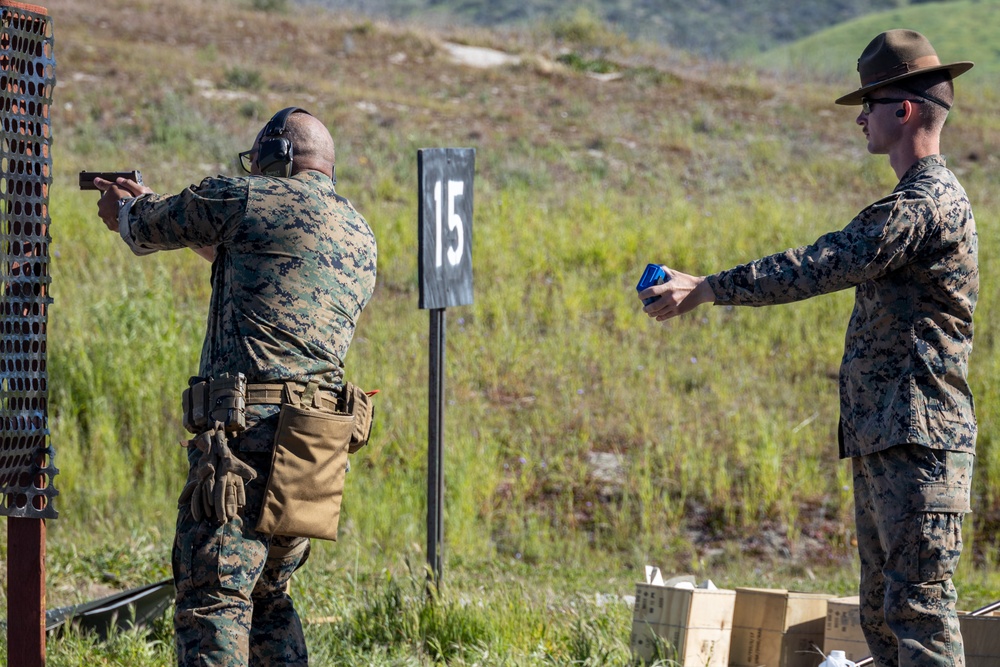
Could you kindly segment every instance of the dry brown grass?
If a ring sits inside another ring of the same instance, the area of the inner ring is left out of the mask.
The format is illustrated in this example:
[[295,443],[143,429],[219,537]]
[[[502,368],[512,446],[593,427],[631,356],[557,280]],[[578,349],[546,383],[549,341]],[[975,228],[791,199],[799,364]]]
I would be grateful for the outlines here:
[[[843,122],[816,123],[815,118],[829,113],[829,92],[812,89],[789,90],[748,71],[701,63],[663,48],[631,44],[608,50],[561,43],[543,32],[498,34],[474,30],[419,29],[304,8],[280,14],[256,11],[232,1],[84,2],[54,0],[47,5],[56,25],[57,84],[53,120],[57,140],[88,118],[105,129],[120,123],[142,125],[141,109],[150,101],[174,92],[196,108],[219,133],[247,141],[271,112],[289,104],[303,105],[331,125],[339,142],[356,146],[352,155],[344,154],[345,166],[361,163],[368,145],[387,142],[386,135],[438,145],[475,145],[487,159],[481,163],[484,178],[498,175],[489,171],[509,163],[526,148],[583,154],[598,150],[621,162],[649,172],[701,169],[705,160],[697,131],[741,151],[740,131],[803,135],[816,150],[835,149],[843,132]],[[525,56],[523,65],[484,70],[453,64],[440,46],[444,39],[499,48]],[[624,66],[624,78],[603,82],[554,62],[560,53],[572,49],[587,57],[599,54]],[[226,72],[235,69],[259,73],[260,86],[253,90],[228,90]],[[142,144],[118,147],[141,158]],[[613,172],[608,185],[627,187]],[[565,168],[566,160],[552,160],[548,167]],[[62,154],[68,163],[85,156]],[[720,155],[711,157],[721,171]],[[553,174],[555,184],[567,175]]]

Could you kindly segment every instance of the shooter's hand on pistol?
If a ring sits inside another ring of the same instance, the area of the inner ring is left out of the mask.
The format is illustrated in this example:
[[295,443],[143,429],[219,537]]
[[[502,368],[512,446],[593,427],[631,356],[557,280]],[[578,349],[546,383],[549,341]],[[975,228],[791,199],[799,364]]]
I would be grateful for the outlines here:
[[98,203],[98,214],[109,230],[117,232],[119,228],[118,220],[119,200],[135,197],[144,194],[154,194],[153,190],[135,181],[122,177],[113,182],[98,177],[94,179],[94,186],[103,193]]

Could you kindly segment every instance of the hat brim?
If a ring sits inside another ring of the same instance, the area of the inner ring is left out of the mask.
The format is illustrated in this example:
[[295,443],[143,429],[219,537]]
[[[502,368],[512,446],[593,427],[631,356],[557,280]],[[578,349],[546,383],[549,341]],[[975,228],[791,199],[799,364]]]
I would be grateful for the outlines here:
[[897,82],[937,71],[947,70],[953,79],[966,72],[974,66],[974,62],[966,61],[962,61],[954,63],[926,68],[917,70],[884,80],[873,82],[835,100],[837,105],[858,105],[862,103],[862,99],[871,91],[891,85]]

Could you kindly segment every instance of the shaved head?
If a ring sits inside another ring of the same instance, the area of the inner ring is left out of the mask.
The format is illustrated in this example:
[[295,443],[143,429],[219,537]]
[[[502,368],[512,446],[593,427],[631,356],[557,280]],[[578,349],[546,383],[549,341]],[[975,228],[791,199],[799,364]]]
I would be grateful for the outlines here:
[[296,112],[288,117],[283,135],[291,141],[293,148],[293,173],[304,170],[315,170],[331,175],[335,161],[335,146],[333,138],[323,123],[312,115],[305,113]]

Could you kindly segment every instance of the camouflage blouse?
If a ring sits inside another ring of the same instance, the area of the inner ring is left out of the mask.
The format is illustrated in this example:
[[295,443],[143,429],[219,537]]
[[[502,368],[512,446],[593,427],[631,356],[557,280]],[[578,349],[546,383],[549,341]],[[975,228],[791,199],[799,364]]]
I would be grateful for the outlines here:
[[841,457],[851,457],[876,452],[904,442],[974,454],[977,428],[967,374],[973,336],[973,314],[978,294],[979,278],[975,224],[967,194],[939,155],[925,157],[911,167],[891,194],[864,209],[843,230],[824,235],[812,245],[769,256],[707,277],[719,304],[758,306],[787,303],[851,287],[855,288],[855,307],[848,327],[840,374]]
[[376,242],[367,222],[346,199],[336,194],[332,180],[319,172],[306,171],[286,179],[258,176],[208,178],[174,196],[147,195],[136,198],[122,215],[121,235],[136,254],[176,248],[217,246],[212,271],[212,293],[199,374],[204,377],[243,371],[250,383],[317,377],[326,386],[338,387],[342,381],[342,362],[350,344],[359,315],[373,293],[376,277]]

